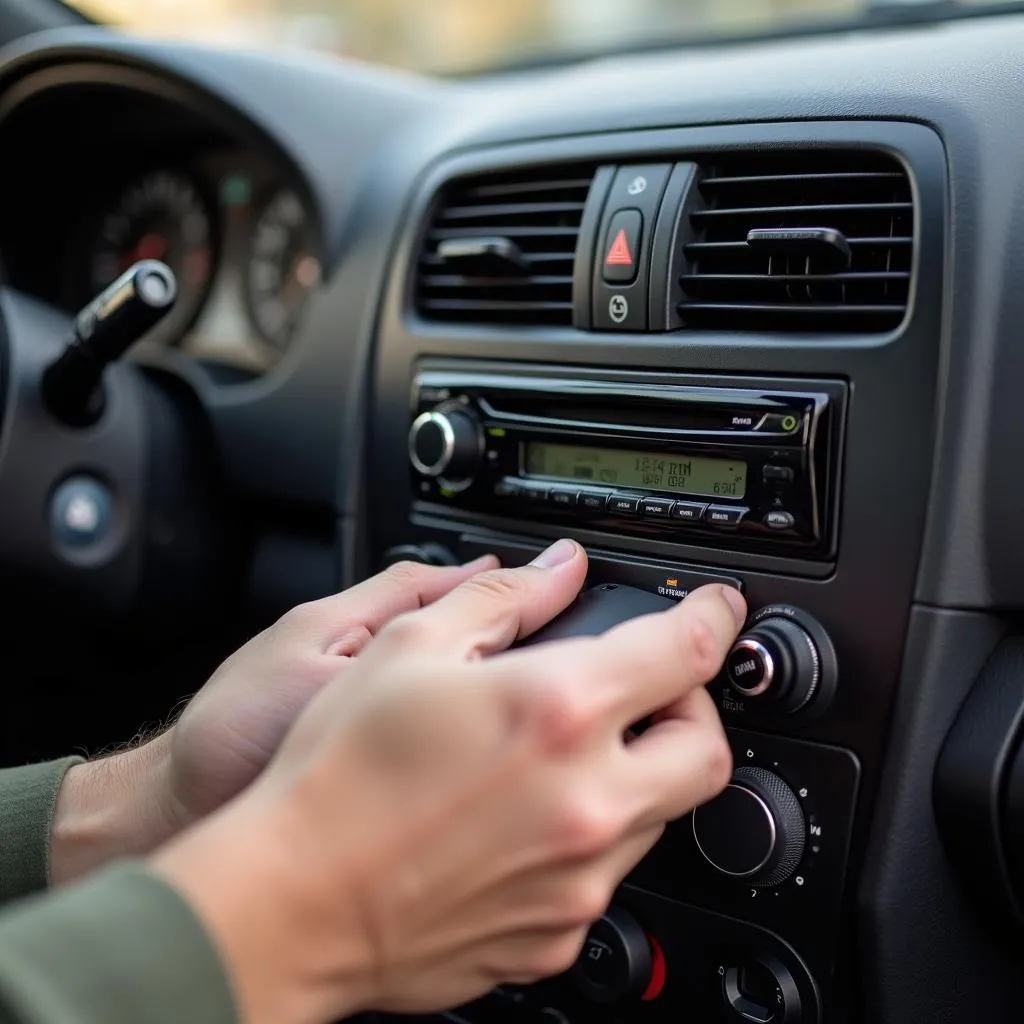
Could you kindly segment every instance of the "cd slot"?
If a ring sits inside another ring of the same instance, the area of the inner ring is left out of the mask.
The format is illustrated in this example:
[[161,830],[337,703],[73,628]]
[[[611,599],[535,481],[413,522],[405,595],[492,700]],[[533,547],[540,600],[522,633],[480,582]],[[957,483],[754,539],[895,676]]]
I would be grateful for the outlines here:
[[614,397],[590,396],[582,400],[566,400],[565,396],[513,394],[506,393],[479,398],[480,409],[492,422],[591,428],[623,427],[633,431],[653,433],[667,431],[678,433],[727,434],[768,432],[777,434],[797,433],[803,420],[804,409],[791,406],[766,402],[742,406],[732,405],[675,404],[653,399],[638,399],[625,406]]

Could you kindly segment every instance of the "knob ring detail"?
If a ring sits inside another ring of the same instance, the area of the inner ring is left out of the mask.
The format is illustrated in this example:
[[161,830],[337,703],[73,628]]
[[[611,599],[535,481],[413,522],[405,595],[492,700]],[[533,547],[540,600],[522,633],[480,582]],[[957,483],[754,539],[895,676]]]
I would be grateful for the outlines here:
[[[435,411],[426,411],[415,419],[409,432],[408,451],[410,461],[416,470],[426,476],[439,476],[450,463],[455,453],[456,438],[452,426],[447,417]],[[440,432],[443,440],[443,449],[437,460],[429,465],[421,460],[416,449],[416,439],[419,431],[428,424],[434,425]]]

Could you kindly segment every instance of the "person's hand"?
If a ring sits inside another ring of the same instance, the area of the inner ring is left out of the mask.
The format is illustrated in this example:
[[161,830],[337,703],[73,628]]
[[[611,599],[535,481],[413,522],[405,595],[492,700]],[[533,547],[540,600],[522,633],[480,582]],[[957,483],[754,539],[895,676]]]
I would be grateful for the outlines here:
[[[577,956],[590,923],[604,911],[616,886],[661,835],[664,824],[718,793],[731,777],[731,752],[706,684],[717,672],[745,616],[743,597],[720,585],[700,589],[670,611],[629,621],[597,638],[579,638],[499,653],[552,618],[575,598],[584,578],[587,558],[578,545],[563,541],[531,567],[478,574],[430,607],[392,619],[339,683],[326,686],[294,725],[270,767],[244,795],[155,854],[153,868],[180,891],[203,920],[229,973],[246,1024],[315,1024],[360,1011],[431,1012],[470,1000],[500,983],[525,983],[566,970]],[[638,737],[627,736],[628,726],[650,715],[654,723]]]
[[172,835],[237,795],[263,770],[297,716],[324,684],[342,672],[392,617],[433,602],[476,573],[496,567],[498,560],[489,556],[460,567],[432,567],[404,562],[343,593],[296,607],[229,657],[195,696],[174,726],[153,740],[123,752],[73,767],[66,775],[58,797],[51,837],[51,879],[59,885],[116,856],[148,853]]

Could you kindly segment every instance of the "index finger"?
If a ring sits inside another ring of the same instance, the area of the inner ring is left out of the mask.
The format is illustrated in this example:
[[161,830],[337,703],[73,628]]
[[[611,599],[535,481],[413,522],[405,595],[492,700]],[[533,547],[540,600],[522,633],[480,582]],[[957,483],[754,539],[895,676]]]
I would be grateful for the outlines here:
[[502,651],[517,639],[530,635],[570,605],[582,587],[588,568],[587,554],[577,542],[562,538],[539,555],[528,565],[476,575],[417,616],[432,647],[472,658]]
[[323,647],[328,648],[356,629],[364,632],[367,639],[373,636],[389,621],[402,613],[416,610],[433,603],[475,575],[497,568],[499,561],[494,555],[486,555],[463,565],[441,567],[411,562],[399,562],[380,573],[344,591],[306,604],[297,608],[296,627],[309,634]]

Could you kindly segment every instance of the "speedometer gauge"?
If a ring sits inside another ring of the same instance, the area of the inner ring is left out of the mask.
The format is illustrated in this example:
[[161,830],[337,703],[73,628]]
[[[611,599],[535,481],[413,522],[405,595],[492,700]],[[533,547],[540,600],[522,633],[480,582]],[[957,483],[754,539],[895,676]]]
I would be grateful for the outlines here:
[[90,287],[92,295],[98,293],[139,259],[159,259],[168,265],[178,278],[179,297],[173,309],[147,337],[151,342],[170,343],[178,342],[194,320],[209,290],[213,260],[213,230],[208,206],[188,177],[174,171],[158,170],[149,173],[129,185],[103,218],[90,258]]
[[284,187],[272,195],[257,215],[253,228],[246,272],[246,299],[253,323],[265,341],[278,351],[284,351],[299,320],[307,299],[320,281],[321,266],[315,254],[315,233],[305,205],[293,190]]

